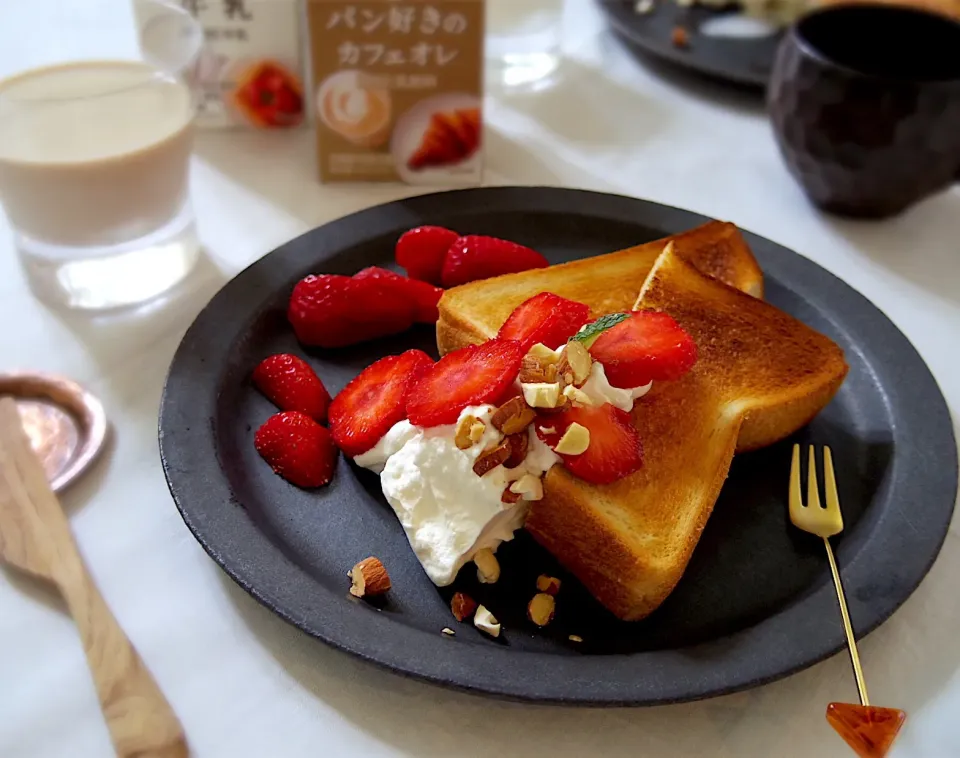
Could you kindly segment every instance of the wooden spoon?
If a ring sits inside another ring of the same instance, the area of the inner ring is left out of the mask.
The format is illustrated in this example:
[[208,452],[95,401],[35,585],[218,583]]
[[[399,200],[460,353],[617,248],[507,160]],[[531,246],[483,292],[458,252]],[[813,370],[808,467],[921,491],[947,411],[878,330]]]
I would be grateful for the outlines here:
[[120,758],[186,758],[188,751],[181,725],[139,656],[103,600],[79,554],[64,513],[23,430],[15,401],[0,397],[0,561],[52,583],[61,593],[80,632],[85,652],[115,749]]

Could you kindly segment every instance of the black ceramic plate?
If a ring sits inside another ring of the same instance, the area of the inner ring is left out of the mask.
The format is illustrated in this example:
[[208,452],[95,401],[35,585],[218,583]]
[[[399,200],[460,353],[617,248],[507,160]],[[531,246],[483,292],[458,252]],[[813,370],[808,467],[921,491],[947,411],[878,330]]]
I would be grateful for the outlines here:
[[[333,393],[376,358],[414,346],[433,351],[432,328],[340,351],[305,352],[296,342],[283,313],[294,282],[311,271],[350,273],[366,265],[391,263],[394,240],[405,230],[425,222],[509,238],[539,249],[554,263],[599,254],[688,229],[707,221],[693,213],[625,197],[553,188],[495,188],[432,194],[379,206],[330,223],[280,247],[227,284],[198,317],[183,339],[168,376],[160,414],[160,448],[169,487],[187,525],[215,560],[254,597],[296,626],[336,647],[404,674],[459,688],[524,700],[588,704],[652,704],[700,698],[757,685],[799,670],[839,650],[844,640],[822,544],[789,526],[785,499],[791,440],[738,458],[684,578],[664,605],[643,623],[617,622],[525,535],[501,547],[502,578],[497,585],[479,586],[466,568],[456,582],[491,608],[506,630],[499,641],[452,619],[447,603],[453,588],[438,591],[423,573],[379,487],[378,477],[341,460],[332,486],[315,491],[298,490],[274,475],[253,450],[253,430],[276,410],[249,385],[250,372],[261,358],[283,350],[305,354]],[[746,235],[766,275],[768,300],[841,343],[852,370],[835,400],[796,440],[832,444],[847,529],[836,542],[853,620],[860,635],[876,627],[902,603],[926,574],[945,536],[956,493],[956,450],[948,409],[931,374],[906,338],[867,300],[812,262],[761,237]],[[369,554],[381,557],[392,575],[394,588],[379,608],[348,596],[346,571]],[[539,632],[523,614],[539,573],[555,573],[564,580],[555,622]],[[440,633],[447,626],[457,629],[453,639]]]
[[[634,11],[636,0],[598,0],[599,5],[614,31],[630,45],[642,52],[707,76],[741,86],[762,89],[766,87],[772,69],[775,53],[782,36],[780,32],[758,37],[730,37],[710,36],[701,33],[701,27],[708,21],[736,12],[732,5],[728,10],[696,6],[683,8],[673,0],[657,0],[649,13],[639,14]],[[673,29],[679,26],[688,32],[689,46],[681,48],[672,43]]]

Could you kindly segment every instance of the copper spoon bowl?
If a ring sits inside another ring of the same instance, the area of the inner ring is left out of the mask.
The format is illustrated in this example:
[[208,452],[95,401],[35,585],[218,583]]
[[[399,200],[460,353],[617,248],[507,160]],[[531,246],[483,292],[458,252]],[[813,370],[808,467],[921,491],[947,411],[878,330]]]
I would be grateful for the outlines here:
[[36,372],[13,372],[0,374],[0,397],[9,396],[15,400],[23,426],[42,465],[53,490],[59,493],[77,479],[95,460],[104,447],[108,434],[108,424],[102,403],[93,395],[71,380],[54,375]]

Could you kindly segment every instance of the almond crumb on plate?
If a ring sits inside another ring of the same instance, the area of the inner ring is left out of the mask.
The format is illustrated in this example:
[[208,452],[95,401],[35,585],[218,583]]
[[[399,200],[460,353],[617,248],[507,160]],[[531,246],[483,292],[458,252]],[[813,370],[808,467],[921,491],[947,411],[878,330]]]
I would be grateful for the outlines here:
[[569,635],[567,640],[577,643],[583,642],[583,638],[578,635]]
[[482,583],[487,584],[492,584],[497,582],[500,576],[500,568],[498,560],[490,548],[484,548],[475,554],[473,560],[477,567],[478,580]]
[[501,630],[501,625],[488,609],[481,604],[478,608],[474,617],[474,625],[479,629],[494,637],[499,637]]
[[391,582],[388,574],[383,564],[378,558],[371,556],[357,563],[348,574],[352,581],[349,593],[359,598],[381,595],[391,589]]
[[446,635],[447,636],[453,636],[455,635],[455,631],[447,627],[446,627],[441,630],[442,634]]
[[539,627],[544,627],[552,621],[555,613],[555,600],[553,596],[545,593],[537,593],[528,604],[527,611],[528,618]]
[[547,575],[541,575],[537,578],[536,585],[538,591],[552,596],[556,596],[560,590],[561,584],[560,580],[558,578]]
[[456,592],[451,599],[451,610],[456,620],[461,622],[473,615],[477,608],[477,604],[475,600],[467,594],[460,592]]
[[689,47],[689,32],[682,26],[675,26],[672,31],[671,36],[671,41],[674,46],[678,48],[685,48]]

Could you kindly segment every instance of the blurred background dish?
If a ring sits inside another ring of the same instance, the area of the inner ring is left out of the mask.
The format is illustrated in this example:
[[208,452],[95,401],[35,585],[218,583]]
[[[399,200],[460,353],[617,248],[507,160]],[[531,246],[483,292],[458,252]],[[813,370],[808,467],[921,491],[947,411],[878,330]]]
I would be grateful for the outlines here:
[[[637,52],[687,69],[696,73],[734,85],[759,91],[767,86],[776,50],[783,35],[777,25],[747,18],[732,3],[722,7],[682,6],[671,0],[597,0],[613,32]],[[722,23],[720,30],[730,34],[709,33],[718,21]],[[731,19],[736,20],[733,26],[728,25]]]
[[804,15],[824,6],[860,4],[911,7],[960,19],[960,0],[597,0],[598,5],[615,33],[638,53],[676,65],[705,76],[749,89],[764,90],[769,82],[777,49],[784,37],[785,27]]

